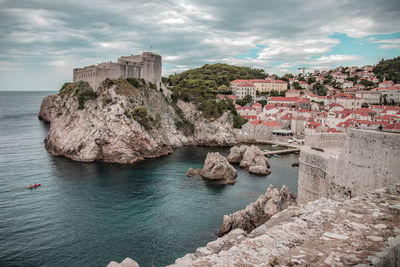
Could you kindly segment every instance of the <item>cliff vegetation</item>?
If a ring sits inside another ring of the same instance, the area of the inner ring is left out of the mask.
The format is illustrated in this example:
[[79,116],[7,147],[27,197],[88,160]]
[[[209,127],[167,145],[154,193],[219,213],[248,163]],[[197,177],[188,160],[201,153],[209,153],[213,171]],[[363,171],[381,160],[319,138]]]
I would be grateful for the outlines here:
[[386,60],[382,59],[376,66],[375,65],[374,72],[377,78],[382,82],[385,76],[386,80],[391,80],[395,83],[399,83],[400,81],[400,56],[395,58]]
[[202,113],[205,118],[212,119],[217,119],[225,112],[229,110],[231,112],[233,121],[236,128],[240,127],[246,120],[236,113],[234,106],[232,101],[226,100],[216,101],[216,97],[218,93],[229,93],[228,88],[230,81],[237,79],[255,79],[267,77],[267,74],[261,69],[254,69],[247,67],[242,67],[223,64],[215,64],[211,65],[207,64],[199,68],[182,72],[184,73],[170,75],[167,79],[164,79],[172,89],[172,100],[175,102],[181,100],[194,103]]

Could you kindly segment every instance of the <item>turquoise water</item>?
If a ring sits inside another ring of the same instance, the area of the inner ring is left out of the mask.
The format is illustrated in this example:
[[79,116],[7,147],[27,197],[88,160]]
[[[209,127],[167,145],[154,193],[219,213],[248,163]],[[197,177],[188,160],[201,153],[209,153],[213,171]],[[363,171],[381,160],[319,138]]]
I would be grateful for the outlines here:
[[[237,184],[231,186],[217,186],[200,178],[184,176],[189,167],[201,167],[208,151],[219,151],[226,155],[227,149],[190,147],[178,149],[171,155],[131,165],[74,162],[65,158],[52,156],[44,148],[43,141],[48,131],[48,125],[38,120],[37,115],[41,101],[50,92],[0,92],[0,266],[106,266],[111,260],[120,261],[127,257],[133,258],[142,266],[161,266],[172,263],[178,258],[215,239],[224,215],[243,208],[267,190],[269,183],[279,186],[285,184],[296,193],[298,168],[292,168],[291,163],[298,161],[298,155],[288,155],[270,159],[272,174],[266,177],[253,176],[238,168]],[[32,190],[24,189],[30,183],[41,183],[42,187]]]

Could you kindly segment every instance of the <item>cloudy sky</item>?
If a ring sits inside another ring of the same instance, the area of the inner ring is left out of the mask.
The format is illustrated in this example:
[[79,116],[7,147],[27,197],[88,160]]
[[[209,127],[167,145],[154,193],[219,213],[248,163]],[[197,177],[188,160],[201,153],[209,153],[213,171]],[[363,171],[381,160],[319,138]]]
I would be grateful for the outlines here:
[[336,66],[375,64],[382,58],[392,58],[400,55],[400,1],[338,0],[311,1],[279,0],[275,1],[249,0],[205,0],[201,1],[181,0],[172,1],[168,0],[147,1],[69,0],[60,1],[46,0],[28,1],[0,0],[0,90],[58,90],[63,83],[72,79],[72,68],[116,59],[122,55],[138,54],[144,51],[152,51],[163,56],[163,75],[217,62],[262,68],[267,72],[281,74],[288,72],[296,73],[299,66],[314,68],[328,68]]

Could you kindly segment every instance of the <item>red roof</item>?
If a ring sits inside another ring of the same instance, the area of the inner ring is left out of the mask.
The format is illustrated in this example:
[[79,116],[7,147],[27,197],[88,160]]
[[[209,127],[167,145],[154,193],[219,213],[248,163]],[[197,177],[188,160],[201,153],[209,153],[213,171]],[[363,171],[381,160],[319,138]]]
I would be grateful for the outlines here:
[[261,120],[253,120],[249,122],[254,125],[257,125],[264,122]]
[[255,106],[262,106],[262,104],[261,104],[257,102],[253,104],[253,108]]
[[288,113],[286,114],[279,119],[283,120],[291,120],[293,117],[292,113]]
[[400,130],[400,123],[396,122],[397,123],[388,124],[388,125],[384,127],[384,129],[389,130]]
[[281,125],[276,121],[268,121],[263,123],[265,124],[263,125],[266,125],[268,127],[278,127]]
[[242,87],[255,87],[254,84],[250,83],[238,83],[237,86]]
[[330,128],[326,131],[329,133],[342,133],[342,131],[340,131],[334,128]]
[[297,97],[271,97],[270,96],[269,101],[282,102],[295,102],[299,100],[301,98]]

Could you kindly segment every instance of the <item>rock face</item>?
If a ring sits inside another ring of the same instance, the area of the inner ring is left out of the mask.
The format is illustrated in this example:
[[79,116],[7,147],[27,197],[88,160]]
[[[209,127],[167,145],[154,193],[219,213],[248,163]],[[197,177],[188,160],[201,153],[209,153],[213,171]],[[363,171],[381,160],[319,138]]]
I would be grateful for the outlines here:
[[248,233],[254,229],[267,221],[275,214],[287,208],[288,206],[296,204],[296,196],[290,192],[289,188],[284,185],[282,186],[281,190],[270,184],[265,194],[260,196],[255,202],[250,204],[244,209],[223,217],[222,225],[217,236],[222,236],[234,229],[240,228]]
[[205,247],[199,248],[195,252],[178,259],[171,266],[175,267],[192,266],[398,266],[400,253],[400,186],[392,186],[388,188],[376,190],[345,201],[339,201],[323,198],[301,206],[291,206],[285,210],[276,214],[268,221],[249,233],[237,228],[221,238],[208,243]]
[[230,153],[227,158],[228,162],[233,163],[240,163],[240,162],[242,159],[244,154],[249,147],[250,146],[244,145],[240,145],[242,146],[235,146],[230,149]]
[[[182,112],[178,107],[171,105],[169,100],[159,91],[147,85],[134,86],[126,80],[120,79],[104,83],[95,91],[85,95],[88,90],[82,86],[81,82],[71,83],[63,87],[59,94],[46,97],[42,102],[38,118],[50,123],[49,133],[45,140],[45,146],[48,151],[55,155],[65,156],[74,160],[87,162],[96,161],[101,161],[123,163],[131,163],[172,153],[173,148],[188,145],[229,145],[236,142],[231,121],[229,116],[223,116],[216,121],[207,123],[205,119],[198,118],[199,123],[191,123],[186,117],[198,112],[188,109]],[[184,102],[183,106],[194,107]]]
[[135,261],[130,258],[126,258],[120,263],[119,263],[112,261],[106,266],[108,267],[139,267],[139,264]]
[[199,175],[201,171],[201,169],[197,169],[189,168],[186,173],[186,176],[192,177],[191,176]]
[[221,117],[216,120],[212,121],[206,120],[197,109],[195,105],[191,103],[187,103],[183,101],[179,100],[177,103],[177,105],[182,111],[185,116],[194,126],[194,132],[192,142],[193,145],[204,146],[218,146],[218,147],[235,145],[237,141],[235,134],[233,131],[233,121],[231,116],[229,112],[225,112]]
[[262,152],[257,146],[253,145],[249,146],[243,145],[241,146],[235,146],[231,148],[229,156],[227,158],[230,163],[240,163],[240,167],[247,169],[250,173],[260,175],[267,175],[272,172],[268,169],[270,167],[267,159]]
[[200,171],[200,175],[204,178],[212,180],[224,180],[228,183],[232,183],[234,179],[237,175],[237,171],[226,159],[226,158],[221,155],[217,152],[209,152],[206,158],[203,169]]

